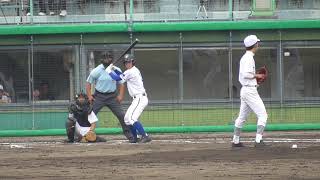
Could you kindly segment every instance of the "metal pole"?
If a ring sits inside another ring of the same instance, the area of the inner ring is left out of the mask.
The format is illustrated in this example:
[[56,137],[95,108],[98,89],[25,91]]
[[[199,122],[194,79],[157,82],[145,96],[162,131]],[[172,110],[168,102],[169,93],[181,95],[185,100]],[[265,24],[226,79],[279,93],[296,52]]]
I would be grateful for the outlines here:
[[129,20],[131,25],[132,25],[133,19],[134,6],[133,5],[133,0],[130,0],[130,17],[129,15],[130,19]]
[[232,31],[229,31],[229,46],[228,50],[229,54],[228,52],[229,66],[229,97],[230,103],[231,101],[233,106],[233,75],[232,60]]
[[[134,11],[133,0],[130,0],[130,14],[129,18],[130,16],[129,22],[128,29],[130,41],[130,44],[134,43],[133,42],[133,13]],[[130,53],[134,55],[134,51],[135,50],[131,49]]]
[[232,21],[233,19],[233,0],[229,0],[228,4],[229,3],[228,9],[229,13],[229,20]]
[[80,38],[80,46],[78,52],[76,53],[78,57],[77,56],[78,61],[75,61],[75,63],[74,67],[76,67],[74,73],[76,78],[75,79],[75,89],[76,93],[80,92],[83,87],[82,82],[83,78],[83,74],[82,76],[81,73],[86,74],[84,71],[83,73],[81,68],[82,64],[82,61],[84,52],[83,41],[83,36],[81,33]]
[[278,52],[279,50],[278,57],[279,55],[278,62],[278,69],[277,69],[279,73],[279,85],[278,83],[279,88],[280,102],[281,108],[283,105],[284,92],[283,88],[284,84],[282,83],[284,82],[283,79],[283,53],[282,38],[282,34],[280,29],[279,32],[279,37],[280,41],[279,45],[279,49]]
[[181,20],[181,4],[180,0],[178,0],[178,12],[179,20]]
[[[33,94],[34,90],[34,67],[33,69],[34,63],[34,53],[33,40],[33,36],[30,36],[31,52],[31,65],[30,63],[31,70],[30,68],[31,72],[30,71],[29,76],[31,83],[30,81],[31,87],[31,93],[29,93],[29,98],[31,95],[31,99],[30,97],[29,102],[32,98],[32,129],[35,129],[35,102]],[[30,85],[29,86],[30,88]]]
[[30,14],[30,23],[33,24],[33,13],[34,15],[33,6],[33,0],[30,0],[30,10],[29,8]]
[[180,102],[184,99],[183,94],[184,91],[183,86],[184,85],[183,82],[183,42],[182,44],[183,38],[181,31],[179,34],[180,44],[179,51],[180,49],[179,54],[179,98]]

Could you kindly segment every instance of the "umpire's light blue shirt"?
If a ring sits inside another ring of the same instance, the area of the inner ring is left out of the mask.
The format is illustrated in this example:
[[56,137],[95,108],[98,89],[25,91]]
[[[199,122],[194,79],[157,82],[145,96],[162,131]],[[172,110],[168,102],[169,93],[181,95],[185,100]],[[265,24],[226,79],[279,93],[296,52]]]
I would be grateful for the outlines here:
[[[100,65],[93,69],[90,73],[87,79],[87,83],[88,82],[91,84],[95,84],[95,89],[100,92],[103,93],[108,93],[115,92],[117,87],[117,82],[111,78],[111,76],[106,72],[104,67],[103,64],[100,64]],[[125,82],[121,81],[118,83],[122,84]],[[119,71],[122,71],[120,70],[122,69],[118,68]]]

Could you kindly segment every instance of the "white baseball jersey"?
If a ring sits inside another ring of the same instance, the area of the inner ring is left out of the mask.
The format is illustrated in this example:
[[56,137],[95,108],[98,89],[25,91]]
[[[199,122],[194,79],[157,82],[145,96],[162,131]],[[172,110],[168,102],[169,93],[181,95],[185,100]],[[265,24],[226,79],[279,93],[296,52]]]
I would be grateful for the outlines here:
[[267,118],[267,113],[263,102],[259,95],[256,87],[257,83],[256,79],[254,78],[255,72],[255,62],[253,57],[254,53],[250,51],[246,51],[246,52],[242,57],[240,61],[239,74],[239,80],[242,85],[241,91],[240,92],[240,96],[241,102],[239,115],[237,119],[235,121],[235,126],[241,129],[243,125],[251,111],[252,111],[256,114],[258,119],[257,124],[259,125],[266,126]]
[[137,95],[145,93],[145,89],[143,84],[143,80],[140,72],[139,69],[134,66],[133,67],[127,70],[123,73],[122,79],[127,82],[127,85],[130,96],[133,97]]
[[127,86],[130,96],[134,98],[126,113],[124,119],[126,125],[133,125],[138,119],[147,105],[148,105],[148,100],[143,83],[143,80],[140,72],[139,69],[134,66],[133,67],[125,71],[122,78],[127,82]]
[[254,79],[255,71],[255,62],[253,57],[254,55],[254,53],[250,51],[246,51],[246,52],[242,57],[240,61],[239,74],[239,81],[242,85],[243,86],[256,86],[257,84],[257,82],[255,78]]

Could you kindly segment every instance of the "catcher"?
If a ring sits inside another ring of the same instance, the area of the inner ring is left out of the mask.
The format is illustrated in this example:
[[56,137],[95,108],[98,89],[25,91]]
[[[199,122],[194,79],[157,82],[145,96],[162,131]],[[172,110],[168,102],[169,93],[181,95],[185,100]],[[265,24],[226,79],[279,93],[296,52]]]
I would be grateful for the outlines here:
[[96,124],[98,120],[97,116],[95,114],[92,110],[92,105],[89,103],[87,95],[83,93],[78,93],[75,98],[75,101],[70,104],[69,107],[69,115],[66,122],[66,131],[68,138],[67,142],[72,143],[76,141],[77,142],[104,142],[106,141],[103,137],[98,137],[95,132]]

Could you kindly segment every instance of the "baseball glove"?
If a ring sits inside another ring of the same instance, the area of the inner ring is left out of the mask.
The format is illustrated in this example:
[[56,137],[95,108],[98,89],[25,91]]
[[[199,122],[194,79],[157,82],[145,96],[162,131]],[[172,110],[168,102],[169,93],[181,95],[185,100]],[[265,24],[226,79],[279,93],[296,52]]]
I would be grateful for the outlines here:
[[82,138],[81,142],[95,142],[97,137],[95,132],[94,131],[90,131]]
[[266,66],[262,66],[264,67],[259,68],[256,73],[257,74],[261,74],[264,76],[261,78],[256,78],[258,84],[261,84],[267,79],[268,75],[268,68],[267,70]]

